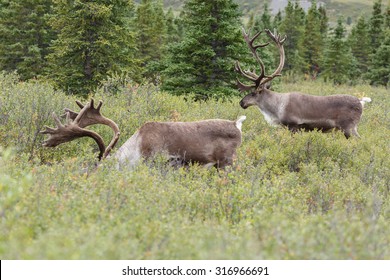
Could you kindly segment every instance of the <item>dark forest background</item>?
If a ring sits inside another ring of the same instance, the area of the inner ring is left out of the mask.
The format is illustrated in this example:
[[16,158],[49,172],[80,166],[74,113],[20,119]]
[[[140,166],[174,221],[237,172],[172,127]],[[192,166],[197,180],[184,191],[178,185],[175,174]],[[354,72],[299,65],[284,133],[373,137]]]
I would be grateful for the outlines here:
[[[242,38],[241,27],[253,32],[267,28],[288,35],[285,44],[286,60],[283,75],[289,79],[323,79],[332,83],[365,83],[388,86],[390,77],[390,5],[381,1],[359,1],[353,6],[342,1],[313,1],[309,6],[293,1],[287,1],[286,6],[277,12],[271,9],[272,1],[193,0],[177,1],[143,0],[139,1],[125,0],[1,0],[0,8],[0,70],[7,72],[17,72],[21,80],[42,79],[49,81],[57,88],[72,94],[87,96],[103,84],[109,84],[108,90],[114,90],[117,85],[123,83],[152,83],[173,94],[193,94],[202,98],[224,98],[238,93],[235,83],[234,61],[238,60],[248,68],[254,69],[258,68]],[[272,72],[279,58],[273,44],[260,51],[268,73]],[[258,41],[267,41],[264,34]]]

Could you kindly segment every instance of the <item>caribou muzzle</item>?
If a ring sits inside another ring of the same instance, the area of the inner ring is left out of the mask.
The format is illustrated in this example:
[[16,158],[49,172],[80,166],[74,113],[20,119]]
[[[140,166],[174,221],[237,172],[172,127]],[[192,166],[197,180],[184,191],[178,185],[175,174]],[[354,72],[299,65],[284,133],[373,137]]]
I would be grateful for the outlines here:
[[244,109],[246,109],[250,106],[247,104],[246,103],[243,98],[240,102],[240,106]]

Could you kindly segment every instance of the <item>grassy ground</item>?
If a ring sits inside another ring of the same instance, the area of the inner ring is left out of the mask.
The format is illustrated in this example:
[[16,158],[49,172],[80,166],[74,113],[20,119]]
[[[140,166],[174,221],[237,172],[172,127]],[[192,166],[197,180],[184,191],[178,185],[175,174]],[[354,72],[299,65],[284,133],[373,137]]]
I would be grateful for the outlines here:
[[[322,134],[318,132],[291,134],[284,128],[274,128],[267,125],[259,111],[255,108],[241,109],[238,104],[239,98],[226,102],[211,101],[196,103],[162,93],[154,87],[135,87],[130,84],[115,95],[99,91],[96,98],[104,100],[103,113],[116,121],[122,130],[119,146],[143,123],[150,120],[176,120],[185,121],[212,118],[234,119],[243,113],[248,117],[243,126],[243,142],[233,169],[225,173],[193,166],[187,170],[169,168],[161,161],[140,163],[135,170],[117,171],[109,160],[96,170],[94,166],[97,153],[94,141],[83,139],[52,149],[40,147],[44,137],[37,132],[46,124],[54,125],[50,115],[52,111],[60,113],[64,107],[76,108],[73,97],[53,90],[49,85],[42,83],[16,83],[11,76],[0,76],[0,238],[0,259],[390,259],[390,201],[389,196],[390,174],[389,120],[390,96],[387,89],[367,86],[334,86],[319,82],[283,83],[277,87],[279,91],[297,90],[319,95],[342,93],[371,97],[374,101],[366,106],[359,129],[362,138],[346,140],[341,132]],[[111,131],[105,128],[96,127],[106,140],[110,139]]]

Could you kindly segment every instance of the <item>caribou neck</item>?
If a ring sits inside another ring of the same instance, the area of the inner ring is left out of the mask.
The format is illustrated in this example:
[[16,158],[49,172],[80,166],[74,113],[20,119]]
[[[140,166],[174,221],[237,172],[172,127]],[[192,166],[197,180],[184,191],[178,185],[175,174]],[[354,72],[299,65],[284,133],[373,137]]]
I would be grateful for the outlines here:
[[261,112],[269,123],[273,125],[277,125],[280,124],[280,120],[284,112],[285,105],[287,101],[288,95],[275,92],[268,89],[263,89],[259,96],[257,104]]

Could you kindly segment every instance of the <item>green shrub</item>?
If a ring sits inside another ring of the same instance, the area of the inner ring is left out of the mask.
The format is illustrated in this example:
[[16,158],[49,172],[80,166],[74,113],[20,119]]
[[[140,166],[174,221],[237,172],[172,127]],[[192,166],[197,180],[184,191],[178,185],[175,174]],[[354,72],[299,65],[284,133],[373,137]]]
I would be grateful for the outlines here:
[[[246,115],[247,119],[243,124],[243,140],[233,167],[226,170],[205,169],[195,164],[187,168],[171,168],[160,159],[150,162],[142,162],[132,170],[116,170],[113,160],[107,160],[96,167],[96,145],[91,139],[80,139],[51,149],[40,147],[44,137],[37,133],[44,125],[55,126],[50,113],[54,111],[60,115],[64,107],[77,108],[73,97],[53,90],[49,84],[39,82],[19,83],[16,76],[4,76],[0,77],[0,97],[0,204],[0,258],[5,259],[390,259],[390,229],[389,168],[390,164],[388,138],[390,128],[388,110],[390,103],[387,89],[361,85],[352,87],[328,85],[320,82],[281,83],[280,91],[299,90],[319,95],[342,93],[371,97],[373,102],[366,105],[359,128],[361,139],[346,139],[340,131],[326,134],[315,132],[291,134],[286,128],[269,126],[255,107],[244,111],[238,106],[239,98],[223,101],[195,102],[164,93],[154,86],[139,86],[128,81],[112,89],[102,87],[93,98],[104,101],[103,114],[116,121],[121,129],[120,147],[145,121],[188,121],[212,118],[236,119],[240,115]],[[109,128],[96,125],[95,129],[108,141],[113,136]]]

